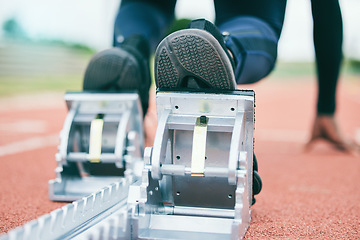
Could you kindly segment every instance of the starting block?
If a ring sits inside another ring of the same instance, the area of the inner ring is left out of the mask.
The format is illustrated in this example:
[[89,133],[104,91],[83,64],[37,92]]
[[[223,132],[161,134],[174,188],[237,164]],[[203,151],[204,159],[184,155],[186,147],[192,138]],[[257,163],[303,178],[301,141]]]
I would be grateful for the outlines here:
[[254,91],[248,91],[208,92],[184,91],[158,91],[157,99],[158,126],[153,147],[146,148],[144,154],[145,167],[142,172],[142,179],[130,186],[128,198],[128,220],[126,225],[131,226],[131,239],[241,239],[245,234],[250,223],[250,207],[252,203],[253,145],[254,119]]
[[[13,230],[1,239],[42,239],[44,235],[49,239],[204,239],[242,239],[250,224],[253,184],[253,169],[258,170],[253,149],[254,115],[254,91],[201,91],[170,91],[162,90],[157,93],[158,126],[153,147],[146,148],[143,154],[142,115],[137,94],[121,94],[69,93],[65,95],[69,110],[61,135],[61,141],[56,158],[58,163],[56,179],[49,182],[50,200],[70,201],[90,193],[89,195]],[[261,188],[260,184],[254,191],[258,193]],[[101,190],[97,189],[109,184]]]
[[137,93],[90,93],[83,92],[79,93],[69,93],[65,94],[65,99],[68,109],[68,113],[62,130],[60,134],[60,143],[56,157],[57,164],[56,173],[56,179],[49,181],[49,198],[54,201],[73,201],[91,194],[112,183],[122,181],[122,185],[127,193],[130,184],[139,179],[143,166],[143,151],[144,147],[143,124],[143,120],[139,97]]

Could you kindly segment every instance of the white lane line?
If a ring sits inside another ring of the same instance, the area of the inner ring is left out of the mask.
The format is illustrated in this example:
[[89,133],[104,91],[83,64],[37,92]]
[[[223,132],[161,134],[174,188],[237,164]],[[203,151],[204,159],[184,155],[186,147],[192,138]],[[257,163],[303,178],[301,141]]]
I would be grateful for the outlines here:
[[28,120],[24,119],[26,120],[21,120],[10,123],[0,123],[0,132],[7,132],[32,133],[43,133],[47,131],[48,129],[48,125],[46,121],[40,120]]
[[46,92],[48,93],[40,93],[10,97],[0,98],[0,110],[2,113],[6,112],[6,113],[10,112],[19,111],[39,110],[48,109],[61,108],[65,109],[65,106],[62,93]]
[[20,141],[15,142],[1,146],[0,147],[0,157],[6,156],[6,155],[22,153],[27,151],[40,149],[46,147],[51,146],[55,146],[59,144],[59,136],[57,133],[56,135],[52,135],[41,137],[36,137]]
[[306,143],[309,137],[309,132],[301,130],[297,130],[271,129],[256,129],[255,132],[255,139],[263,141],[284,142],[285,142]]

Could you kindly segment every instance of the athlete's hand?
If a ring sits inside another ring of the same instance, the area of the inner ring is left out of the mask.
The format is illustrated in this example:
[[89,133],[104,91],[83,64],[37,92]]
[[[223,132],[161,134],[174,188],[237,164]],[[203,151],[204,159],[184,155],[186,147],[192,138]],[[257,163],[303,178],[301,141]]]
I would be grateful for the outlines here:
[[350,140],[343,137],[338,127],[335,117],[332,115],[317,115],[314,122],[310,139],[305,146],[305,150],[309,150],[314,143],[315,142],[320,139],[324,140],[328,142],[333,146],[339,150],[345,152],[357,155],[360,153],[360,146],[354,142]]

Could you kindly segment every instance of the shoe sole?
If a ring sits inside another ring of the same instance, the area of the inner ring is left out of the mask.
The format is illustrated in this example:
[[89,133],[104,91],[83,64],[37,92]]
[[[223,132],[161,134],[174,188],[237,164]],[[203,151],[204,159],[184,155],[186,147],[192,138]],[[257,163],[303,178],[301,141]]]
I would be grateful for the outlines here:
[[126,51],[119,48],[113,48],[97,53],[91,60],[85,72],[83,84],[83,90],[132,90],[139,89],[139,85],[140,83],[138,79],[141,79],[141,75],[139,72],[139,67],[134,57]]
[[211,34],[204,30],[198,29],[184,29],[171,34],[160,43],[155,54],[155,80],[158,88],[182,88],[186,87],[186,80],[192,77],[196,79],[197,82],[200,81],[201,85],[210,88],[226,90],[232,90],[236,89],[236,83],[233,70],[232,65],[225,51],[220,44]]

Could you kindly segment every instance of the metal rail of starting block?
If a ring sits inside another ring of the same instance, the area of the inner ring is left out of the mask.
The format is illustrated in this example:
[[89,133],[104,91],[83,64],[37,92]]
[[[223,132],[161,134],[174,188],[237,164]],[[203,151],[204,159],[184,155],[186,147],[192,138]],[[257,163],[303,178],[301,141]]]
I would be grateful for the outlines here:
[[157,95],[158,126],[153,147],[146,148],[144,152],[144,165],[141,178],[129,184],[127,178],[100,191],[63,207],[11,231],[7,235],[0,237],[1,240],[18,239],[161,239],[242,239],[250,225],[252,186],[254,114],[254,91],[208,92],[189,92],[159,91]]
[[125,181],[132,183],[134,179],[140,175],[143,164],[142,160],[144,144],[142,111],[140,105],[138,93],[94,93],[80,92],[78,93],[69,93],[65,94],[65,99],[68,109],[68,113],[62,130],[60,134],[60,140],[59,151],[56,155],[57,166],[56,171],[56,179],[49,181],[49,199],[56,201],[73,201],[90,194],[112,183],[120,181],[124,178],[129,178]]

